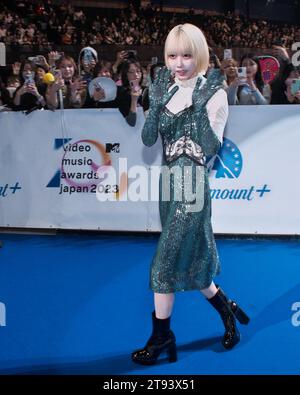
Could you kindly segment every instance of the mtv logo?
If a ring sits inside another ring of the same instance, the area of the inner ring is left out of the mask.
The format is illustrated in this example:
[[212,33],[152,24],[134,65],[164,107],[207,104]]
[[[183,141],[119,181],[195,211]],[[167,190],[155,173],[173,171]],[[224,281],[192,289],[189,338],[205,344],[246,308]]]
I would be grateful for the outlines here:
[[6,308],[4,303],[0,302],[0,326],[6,326]]
[[112,152],[119,153],[120,151],[120,143],[107,143],[106,146],[106,152],[108,153]]

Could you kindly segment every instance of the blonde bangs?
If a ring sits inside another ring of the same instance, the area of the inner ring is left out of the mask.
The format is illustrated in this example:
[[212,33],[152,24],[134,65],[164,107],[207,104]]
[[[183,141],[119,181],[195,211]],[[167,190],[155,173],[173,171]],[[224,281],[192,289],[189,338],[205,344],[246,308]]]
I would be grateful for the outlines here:
[[174,31],[174,33],[169,35],[165,45],[165,52],[167,56],[171,55],[172,54],[189,54],[193,55],[195,51],[195,50],[194,46],[192,42],[182,29],[178,29],[177,31]]

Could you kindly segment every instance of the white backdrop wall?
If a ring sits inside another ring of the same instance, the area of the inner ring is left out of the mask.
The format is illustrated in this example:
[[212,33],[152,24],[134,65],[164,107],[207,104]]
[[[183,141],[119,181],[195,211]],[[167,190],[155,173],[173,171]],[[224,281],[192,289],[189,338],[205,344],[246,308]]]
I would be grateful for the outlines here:
[[[133,128],[128,125],[117,109],[93,110],[82,109],[59,111],[36,111],[28,115],[21,113],[0,113],[0,227],[121,230],[134,231],[160,231],[158,202],[147,199],[154,190],[157,196],[158,181],[153,177],[155,167],[161,164],[161,143],[159,139],[152,148],[144,147],[140,137],[144,119],[142,109],[138,113],[137,125]],[[214,233],[245,234],[300,234],[300,211],[299,207],[300,185],[300,106],[231,106],[223,146],[216,157],[210,173],[213,220]],[[145,182],[141,183],[141,170],[148,181],[148,196]],[[100,165],[100,181],[95,175]],[[104,201],[107,197],[115,198],[115,201]],[[119,170],[120,160],[123,168]],[[117,178],[113,178],[115,169]]]

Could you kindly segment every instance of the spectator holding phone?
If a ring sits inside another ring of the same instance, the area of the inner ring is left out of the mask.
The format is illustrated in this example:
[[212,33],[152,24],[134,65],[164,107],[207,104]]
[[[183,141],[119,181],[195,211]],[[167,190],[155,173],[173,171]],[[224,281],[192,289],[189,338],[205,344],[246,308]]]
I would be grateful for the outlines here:
[[[117,55],[116,60],[112,67],[112,68],[114,75],[118,75],[118,71],[120,70],[120,66],[123,62],[127,60],[128,56],[128,52],[124,50],[117,52]],[[117,79],[116,77],[115,79]]]
[[[84,105],[85,108],[115,108],[116,106],[115,100],[111,101],[100,101],[105,98],[105,92],[103,88],[99,84],[94,90],[91,98],[90,94],[88,89],[87,92],[87,96],[86,101]],[[99,77],[112,78],[112,67],[110,62],[105,61],[101,61],[96,64],[94,71],[93,79]]]
[[78,63],[79,76],[85,81],[88,83],[93,79],[94,69],[98,60],[98,56],[97,52],[94,48],[90,47],[85,47],[80,51]]
[[32,110],[39,109],[45,106],[46,104],[45,100],[41,91],[35,82],[35,74],[34,70],[35,66],[28,59],[21,64],[20,73],[21,86],[16,90],[13,98],[14,110],[19,111],[27,111],[27,113],[31,112]]
[[58,70],[54,71],[55,77],[55,81],[48,86],[46,96],[48,108],[52,109],[56,109],[60,106],[59,99],[60,94],[59,91],[61,90],[63,101],[63,106],[65,109],[76,108],[81,108],[85,102],[86,96],[86,82],[77,76],[77,68],[75,62],[73,58],[69,56],[63,56],[58,62]]
[[238,74],[237,66],[237,62],[236,60],[232,58],[227,58],[229,59],[224,59],[221,63],[221,70],[222,70],[224,74],[226,79],[226,83],[227,87],[230,86],[233,81],[237,78]]
[[142,85],[143,77],[141,65],[134,59],[130,59],[124,63],[121,72],[121,76],[122,86],[118,86],[116,101],[116,106],[120,111],[125,118],[127,122],[130,126],[135,126],[136,122],[136,117],[137,107],[142,105],[142,91],[143,93]]
[[242,58],[240,64],[241,71],[241,75],[236,77],[231,83],[227,90],[228,100],[230,105],[261,105],[270,104],[271,92],[269,85],[265,85],[263,81],[262,76],[260,65],[258,59],[254,55],[250,54],[245,54]]
[[281,72],[271,84],[272,92],[271,100],[271,104],[300,104],[300,68],[295,66],[291,62],[283,68]]

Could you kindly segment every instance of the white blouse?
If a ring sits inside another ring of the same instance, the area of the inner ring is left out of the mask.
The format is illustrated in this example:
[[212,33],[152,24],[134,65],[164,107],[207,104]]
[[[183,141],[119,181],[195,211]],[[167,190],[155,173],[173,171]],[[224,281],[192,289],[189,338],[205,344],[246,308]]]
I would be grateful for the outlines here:
[[[223,142],[223,136],[224,130],[228,116],[228,106],[227,95],[224,89],[219,89],[209,100],[206,106],[209,120],[212,128],[221,143]],[[168,110],[175,114],[192,105],[192,94],[198,78],[200,75],[195,77],[188,80],[184,80],[182,81],[176,78],[175,77],[175,82],[169,89],[169,91],[176,86],[180,87],[177,92],[176,92],[166,106]],[[206,83],[206,78],[202,76],[202,81],[199,89]]]

